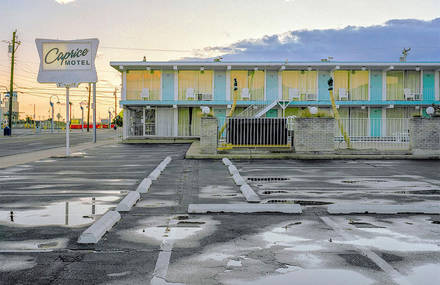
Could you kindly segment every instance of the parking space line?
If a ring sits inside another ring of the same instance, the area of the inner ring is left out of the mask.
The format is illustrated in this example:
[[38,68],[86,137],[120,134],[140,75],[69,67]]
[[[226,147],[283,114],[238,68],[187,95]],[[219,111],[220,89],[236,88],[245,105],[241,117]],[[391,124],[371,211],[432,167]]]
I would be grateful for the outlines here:
[[[387,262],[372,251],[366,248],[356,245],[352,246],[361,252],[361,254],[367,257],[372,261],[386,273],[387,273],[396,284],[403,285],[410,285],[411,283],[401,274],[396,270]],[[351,240],[355,239],[353,236],[343,229],[333,220],[329,217],[325,217],[319,216],[319,217],[325,224],[331,228],[343,238],[346,240]],[[353,229],[354,227],[347,225],[343,225]]]

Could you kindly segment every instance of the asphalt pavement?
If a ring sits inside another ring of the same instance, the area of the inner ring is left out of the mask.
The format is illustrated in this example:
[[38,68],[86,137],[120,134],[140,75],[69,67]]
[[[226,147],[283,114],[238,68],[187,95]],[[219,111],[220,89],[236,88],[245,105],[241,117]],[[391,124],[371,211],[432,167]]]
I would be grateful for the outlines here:
[[[349,160],[327,161],[269,160],[231,161],[264,203],[276,205],[290,203],[301,204],[303,214],[244,214],[214,213],[199,215],[187,214],[188,204],[248,204],[221,160],[184,160],[189,144],[132,144],[128,145],[115,143],[86,151],[73,158],[50,158],[4,169],[0,177],[0,280],[6,284],[278,284],[440,284],[440,216],[431,214],[409,214],[379,215],[367,214],[329,215],[326,206],[341,203],[366,203],[384,205],[438,203],[440,199],[439,161],[375,161]],[[130,212],[122,213],[122,218],[96,245],[81,245],[76,242],[81,232],[107,211],[114,208],[127,192],[135,190],[137,186],[167,155],[173,160]]]

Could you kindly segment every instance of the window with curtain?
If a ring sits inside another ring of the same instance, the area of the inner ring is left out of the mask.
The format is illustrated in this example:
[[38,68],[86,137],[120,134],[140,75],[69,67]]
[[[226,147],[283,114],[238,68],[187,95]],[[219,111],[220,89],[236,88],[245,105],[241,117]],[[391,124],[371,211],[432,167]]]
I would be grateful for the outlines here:
[[[153,70],[149,71],[143,70],[130,70],[127,74],[127,100],[160,100],[160,90],[161,72],[158,70]],[[141,94],[144,88],[148,88],[149,98],[141,98]]]
[[369,75],[369,71],[355,70],[338,70],[334,72],[334,93],[338,100],[340,94],[339,93],[341,88],[345,89],[346,92],[348,92],[348,100],[368,100],[368,93]]
[[421,82],[421,78],[420,71],[389,71],[386,78],[387,86],[387,100],[405,100],[404,91],[405,88],[408,88],[412,94],[420,94]]
[[200,108],[196,107],[191,108],[187,107],[183,108],[178,108],[178,136],[200,136],[200,126],[202,114]]
[[386,135],[388,136],[399,135],[403,135],[397,133],[409,133],[409,125],[408,127],[409,120],[412,116],[420,114],[420,110],[417,110],[413,107],[397,107],[386,110]]
[[[194,71],[195,70],[187,71],[182,70],[178,72],[178,83],[179,89],[178,100],[198,100],[199,94],[212,94],[213,84],[213,70],[206,70],[202,71],[198,70]],[[187,97],[187,89],[189,88],[193,89],[194,97],[195,98]]]
[[283,100],[290,100],[289,95],[289,89],[294,89],[298,90],[299,96],[301,101],[307,100],[307,94],[316,95],[317,93],[317,71],[304,71],[297,70],[293,71],[282,71],[282,86]]
[[242,88],[249,88],[249,99],[246,98],[246,100],[264,100],[264,86],[265,76],[264,71],[244,70],[232,70],[230,78],[231,78],[231,100],[233,100],[234,88],[234,78],[237,79],[237,84],[238,88],[237,92],[238,100],[243,100],[242,95]]

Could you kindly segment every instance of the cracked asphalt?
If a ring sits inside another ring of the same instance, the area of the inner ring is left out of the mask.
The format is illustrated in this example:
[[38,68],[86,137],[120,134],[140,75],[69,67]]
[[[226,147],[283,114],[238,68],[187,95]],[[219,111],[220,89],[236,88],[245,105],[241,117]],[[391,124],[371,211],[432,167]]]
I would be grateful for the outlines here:
[[[184,155],[190,145],[184,144],[114,144],[90,149],[73,158],[50,158],[23,165],[2,169],[0,177],[0,279],[3,284],[314,284],[440,284],[440,215],[328,215],[325,207],[332,203],[372,203],[383,204],[438,203],[440,199],[439,161],[322,161],[270,160],[232,161],[264,203],[300,203],[304,209],[302,215],[272,214],[215,214],[199,215],[187,214],[188,204],[238,204],[247,203],[220,160],[185,160]],[[122,218],[96,245],[80,245],[76,243],[81,232],[108,210],[114,208],[127,192],[135,190],[138,184],[169,154],[173,160],[130,212],[121,214]]]

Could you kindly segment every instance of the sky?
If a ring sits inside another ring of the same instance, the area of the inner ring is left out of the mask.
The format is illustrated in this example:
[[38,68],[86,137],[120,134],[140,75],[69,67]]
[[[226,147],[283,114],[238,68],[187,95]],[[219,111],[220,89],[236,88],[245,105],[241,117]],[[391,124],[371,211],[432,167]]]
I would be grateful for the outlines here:
[[[0,92],[4,92],[9,85],[10,58],[7,52],[7,43],[1,41],[10,41],[15,28],[21,44],[16,53],[15,89],[19,91],[19,97],[21,116],[32,115],[35,106],[37,119],[46,119],[49,115],[49,98],[54,94],[64,101],[65,91],[57,88],[52,84],[41,84],[36,81],[39,60],[35,44],[35,38],[65,39],[99,38],[100,44],[96,61],[98,76],[98,117],[106,118],[109,107],[114,105],[113,93],[116,88],[120,97],[120,74],[109,66],[109,62],[115,60],[142,60],[143,56],[152,61],[209,58],[220,55],[226,60],[318,60],[332,55],[335,60],[396,61],[404,47],[412,47],[407,60],[440,61],[440,1],[436,0],[355,0],[186,0],[0,0]],[[74,117],[81,117],[79,103],[86,99],[87,91],[84,84],[71,91]],[[64,116],[64,108],[61,103],[55,110]]]

